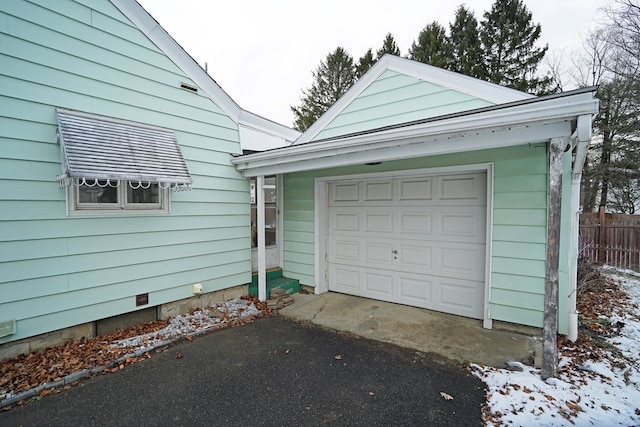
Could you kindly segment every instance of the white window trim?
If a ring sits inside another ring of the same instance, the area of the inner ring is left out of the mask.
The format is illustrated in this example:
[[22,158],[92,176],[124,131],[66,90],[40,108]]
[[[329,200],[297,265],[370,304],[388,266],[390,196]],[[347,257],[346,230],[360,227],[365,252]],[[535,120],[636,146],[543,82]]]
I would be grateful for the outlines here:
[[171,206],[170,193],[169,188],[159,188],[159,192],[160,204],[126,204],[125,200],[128,183],[129,182],[122,180],[116,188],[119,193],[119,197],[120,203],[114,204],[101,204],[83,203],[81,208],[78,205],[78,185],[74,182],[70,183],[66,188],[66,204],[67,216],[108,216],[131,215],[165,215],[171,213],[170,206]]

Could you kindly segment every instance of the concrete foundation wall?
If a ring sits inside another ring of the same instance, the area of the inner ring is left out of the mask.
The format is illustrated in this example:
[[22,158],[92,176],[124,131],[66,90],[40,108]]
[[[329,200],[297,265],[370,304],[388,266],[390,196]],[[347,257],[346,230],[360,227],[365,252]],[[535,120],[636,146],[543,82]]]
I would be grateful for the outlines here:
[[204,294],[200,296],[179,300],[158,306],[158,319],[164,319],[187,313],[193,308],[206,307],[216,303],[243,296],[248,294],[248,285],[243,285]]
[[0,361],[63,344],[85,337],[89,338],[110,333],[119,328],[125,328],[135,325],[159,319],[164,319],[187,313],[194,308],[205,307],[248,294],[248,285],[241,285],[205,294],[129,313],[54,331],[21,340],[0,345]]
[[3,360],[19,356],[20,355],[42,350],[46,348],[66,343],[84,337],[90,337],[95,336],[95,321],[62,329],[12,342],[6,344],[0,345],[0,360]]
[[156,320],[158,319],[157,314],[158,310],[157,306],[148,308],[128,313],[99,320],[95,322],[95,336],[99,336],[111,333],[117,329],[122,328],[122,329],[130,327],[134,325],[141,324]]

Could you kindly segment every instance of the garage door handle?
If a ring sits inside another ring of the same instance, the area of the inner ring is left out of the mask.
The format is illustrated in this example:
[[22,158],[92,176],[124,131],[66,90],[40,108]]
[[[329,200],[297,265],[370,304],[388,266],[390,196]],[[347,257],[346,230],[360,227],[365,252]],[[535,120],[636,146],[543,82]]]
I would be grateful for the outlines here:
[[393,250],[392,253],[397,255],[398,253],[398,251],[397,250]]

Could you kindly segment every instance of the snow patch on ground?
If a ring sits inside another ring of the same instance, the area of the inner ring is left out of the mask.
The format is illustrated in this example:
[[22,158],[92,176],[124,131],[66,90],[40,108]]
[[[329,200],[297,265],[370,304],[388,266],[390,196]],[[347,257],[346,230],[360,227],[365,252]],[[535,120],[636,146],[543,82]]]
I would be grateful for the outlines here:
[[571,357],[562,355],[559,360],[559,377],[542,381],[538,369],[519,364],[521,372],[476,365],[472,365],[472,372],[487,384],[488,411],[485,415],[486,425],[493,426],[511,425],[526,426],[533,425],[556,426],[629,426],[640,425],[640,277],[628,271],[607,270],[606,274],[620,283],[630,298],[630,304],[616,312],[608,321],[613,325],[620,325],[619,334],[607,340],[613,347],[605,350],[605,357],[598,357],[580,365]]
[[151,347],[155,347],[164,343],[181,337],[200,333],[226,325],[231,320],[242,320],[252,316],[257,316],[262,313],[257,309],[253,303],[242,299],[233,299],[202,309],[194,310],[189,313],[177,316],[171,319],[169,325],[162,329],[154,332],[125,339],[116,341],[111,344],[112,347],[127,348],[135,351]]

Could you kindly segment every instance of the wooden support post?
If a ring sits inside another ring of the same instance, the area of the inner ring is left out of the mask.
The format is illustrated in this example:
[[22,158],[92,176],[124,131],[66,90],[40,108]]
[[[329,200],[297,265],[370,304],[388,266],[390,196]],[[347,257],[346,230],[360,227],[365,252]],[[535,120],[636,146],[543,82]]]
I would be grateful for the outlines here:
[[265,211],[264,188],[264,176],[257,176],[256,178],[257,228],[257,236],[258,276],[258,297],[260,301],[265,301],[267,298],[266,271],[265,227]]
[[565,140],[561,138],[552,138],[549,145],[549,171],[548,202],[546,274],[544,304],[543,331],[543,341],[541,375],[543,380],[557,376],[558,363],[557,334],[559,270],[559,256],[561,213],[562,171],[562,157]]

